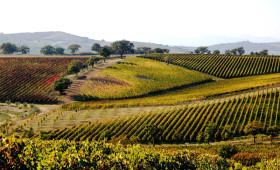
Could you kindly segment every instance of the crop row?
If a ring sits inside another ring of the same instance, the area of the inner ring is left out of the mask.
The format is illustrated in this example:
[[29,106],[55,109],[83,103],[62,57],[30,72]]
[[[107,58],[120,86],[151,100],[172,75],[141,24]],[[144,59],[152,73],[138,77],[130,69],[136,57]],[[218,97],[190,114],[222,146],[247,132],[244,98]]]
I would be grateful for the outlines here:
[[224,78],[228,78],[248,76],[264,74],[275,73],[280,73],[280,56],[264,56],[234,55],[221,55],[185,54],[150,54],[148,55],[144,55],[139,57],[152,59],[160,61],[168,61],[173,64],[182,66],[187,68],[192,69],[199,71],[218,77]]
[[66,73],[68,65],[73,59],[77,59],[85,61],[87,58],[60,57],[56,58],[48,57],[35,57],[37,58],[30,57],[4,57],[0,59],[0,101],[5,101],[7,100],[24,102],[45,103],[52,103],[57,101],[57,97],[52,93],[51,84],[56,80],[62,75]]
[[159,110],[147,113],[146,112],[133,115],[129,117],[121,117],[85,125],[75,126],[66,130],[56,131],[51,135],[53,139],[68,139],[77,141],[82,140],[98,140],[103,138],[105,133],[111,138],[120,138],[118,137],[136,138],[143,142],[147,141],[148,135],[145,129],[146,125],[153,125],[163,127],[161,138],[161,141],[167,142],[184,141],[198,141],[198,134],[204,133],[207,124],[214,121],[218,126],[215,138],[219,140],[225,137],[226,133],[230,132],[235,136],[244,135],[243,131],[248,122],[259,121],[264,124],[263,128],[265,131],[268,127],[280,124],[279,117],[279,108],[280,100],[279,93],[276,89],[269,91],[264,91],[261,93],[252,93],[248,95],[241,96],[227,100],[221,99],[205,103],[175,107],[171,107],[167,109]]

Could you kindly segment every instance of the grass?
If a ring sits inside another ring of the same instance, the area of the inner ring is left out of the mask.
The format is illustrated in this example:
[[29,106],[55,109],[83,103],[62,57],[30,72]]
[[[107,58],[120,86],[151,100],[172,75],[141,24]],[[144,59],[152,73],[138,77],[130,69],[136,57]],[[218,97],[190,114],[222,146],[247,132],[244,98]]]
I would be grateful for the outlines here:
[[143,96],[152,93],[188,85],[211,80],[211,78],[207,75],[196,72],[180,67],[181,66],[169,65],[169,66],[164,63],[159,62],[148,59],[145,59],[132,57],[123,60],[101,71],[94,76],[89,79],[86,83],[81,89],[80,95],[82,100],[99,99],[119,99]]

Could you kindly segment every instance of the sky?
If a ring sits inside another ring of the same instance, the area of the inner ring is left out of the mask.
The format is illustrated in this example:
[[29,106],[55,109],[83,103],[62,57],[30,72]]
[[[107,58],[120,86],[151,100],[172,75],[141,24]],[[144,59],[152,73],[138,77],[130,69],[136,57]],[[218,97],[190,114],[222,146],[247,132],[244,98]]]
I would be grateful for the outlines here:
[[0,0],[0,13],[1,19],[0,28],[0,32],[6,33],[57,31],[61,31],[93,39],[111,41],[126,39],[132,41],[136,41],[149,42],[172,45],[185,45],[189,46],[208,45],[227,42],[248,40],[254,42],[265,42],[280,41],[280,0],[78,0]]

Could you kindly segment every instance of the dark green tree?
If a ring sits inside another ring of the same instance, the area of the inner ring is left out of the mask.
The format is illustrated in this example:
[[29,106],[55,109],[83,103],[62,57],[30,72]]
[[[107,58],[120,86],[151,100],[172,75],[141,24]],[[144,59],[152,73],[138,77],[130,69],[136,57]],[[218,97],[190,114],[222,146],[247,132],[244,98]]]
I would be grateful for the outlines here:
[[60,47],[56,47],[54,50],[54,54],[59,55],[63,55],[65,50],[64,48]]
[[100,59],[100,58],[94,56],[92,57],[88,60],[87,59],[87,63],[88,65],[93,67],[95,63],[96,64]]
[[268,51],[269,50],[265,49],[261,51],[260,50],[259,55],[268,55]]
[[16,52],[17,52],[17,46],[16,45],[9,42],[5,43],[2,43],[0,47],[0,49],[1,49],[3,54],[12,54]]
[[55,81],[54,82],[52,85],[53,90],[58,91],[59,91],[61,95],[72,83],[70,80],[70,79],[65,78],[61,78]]
[[253,51],[249,53],[251,54],[249,55],[255,55]]
[[245,126],[244,131],[246,134],[250,134],[253,135],[254,141],[255,144],[256,135],[258,134],[261,134],[263,131],[263,124],[261,122],[257,121],[252,121],[254,122],[250,122]]
[[81,46],[77,44],[72,44],[68,46],[68,50],[70,50],[72,54],[76,53],[76,52],[80,50],[78,49],[82,47]]
[[267,131],[267,133],[266,131],[267,135],[269,135],[271,140],[271,144],[273,140],[276,136],[278,136],[280,132],[280,127],[275,125],[276,126],[270,126]]
[[242,46],[237,48],[237,52],[239,55],[243,55],[245,52],[244,48]]
[[101,48],[100,47],[99,53],[103,58],[104,56],[104,61],[105,63],[105,59],[109,57],[112,53],[112,50],[109,48],[111,47],[105,46]]
[[232,54],[231,53],[231,51],[229,50],[225,50],[225,54],[228,55]]
[[80,70],[85,68],[88,66],[82,62],[78,60],[72,60],[68,66],[68,71],[69,73],[73,73],[77,75],[78,72],[80,72]]
[[164,50],[160,48],[156,48],[152,50],[156,53],[164,53]]
[[123,54],[127,53],[128,54],[133,53],[134,51],[134,44],[129,41],[125,40],[119,40],[121,41],[116,41],[111,44],[113,45],[111,45],[113,50],[117,53],[120,54],[121,58],[123,58]]
[[17,48],[17,52],[19,52],[23,54],[26,54],[30,52],[30,48],[26,46],[21,46]]
[[233,55],[236,55],[237,53],[237,48],[233,49],[229,52]]
[[137,47],[135,51],[136,54],[150,54],[152,51],[153,50],[149,47]]
[[98,43],[94,43],[91,48],[91,50],[96,52],[99,53],[99,51],[101,47],[102,46]]
[[164,128],[153,125],[146,125],[145,129],[144,130],[148,136],[148,139],[151,139],[153,146],[155,146],[155,144],[160,138],[162,134],[162,129]]
[[214,49],[213,54],[217,54],[215,55],[220,54],[220,51],[219,50],[215,50]]
[[196,54],[205,54],[206,52],[206,55],[209,51],[207,46],[200,46],[202,47],[198,47],[195,51]]
[[53,47],[49,45],[42,47],[40,51],[41,54],[46,55],[53,55],[54,53],[54,47]]
[[212,141],[215,137],[215,134],[217,130],[217,125],[214,123],[211,122],[207,124],[205,130],[205,139],[206,139],[208,144],[209,144],[211,139]]

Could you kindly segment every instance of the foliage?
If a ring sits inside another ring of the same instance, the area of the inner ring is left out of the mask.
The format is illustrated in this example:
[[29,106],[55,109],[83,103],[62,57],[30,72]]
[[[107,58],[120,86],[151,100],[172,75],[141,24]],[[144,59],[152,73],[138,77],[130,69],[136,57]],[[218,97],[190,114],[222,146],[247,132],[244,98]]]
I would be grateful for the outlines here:
[[217,124],[216,124],[212,122],[211,122],[207,124],[205,128],[205,132],[204,132],[205,134],[205,138],[207,141],[209,145],[210,140],[216,139],[215,138],[215,136],[214,136],[217,130]]
[[95,64],[101,59],[99,58],[94,56],[92,57],[88,60],[87,61],[88,66],[92,66],[93,68],[94,64]]
[[152,141],[153,146],[155,146],[155,144],[159,139],[163,131],[163,127],[158,127],[154,125],[146,125],[144,131],[147,135],[147,137],[151,139]]
[[30,49],[29,47],[25,46],[19,46],[21,47],[17,47],[17,52],[22,52],[20,53],[25,54],[29,53]]
[[137,47],[135,51],[135,54],[148,54],[152,53],[152,49],[149,47]]
[[239,152],[239,148],[238,150],[237,146],[229,144],[225,145],[223,145],[219,150],[219,155],[224,158],[229,158],[227,159],[231,158],[231,157]]
[[53,55],[54,53],[54,47],[49,45],[45,45],[47,46],[42,47],[40,51],[41,54],[46,55]]
[[99,52],[99,51],[101,47],[102,46],[98,43],[94,43],[91,48],[91,51]]
[[213,54],[220,54],[220,51],[219,50],[215,50],[214,49]]
[[125,148],[120,145],[114,145],[103,142],[84,142],[56,141],[26,140],[1,137],[0,144],[0,168],[3,169],[228,169],[231,165],[231,163],[220,157],[215,155],[205,154],[197,152],[191,152],[187,150],[171,151],[159,151],[152,149],[141,148],[139,145],[128,146]]
[[59,78],[58,80],[54,81],[53,85],[52,83],[52,87],[55,91],[59,91],[61,95],[72,83],[70,80],[71,79],[63,78]]
[[80,72],[81,69],[87,68],[87,65],[84,63],[78,60],[72,60],[68,66],[68,72],[71,73],[78,74],[76,73]]
[[280,134],[280,127],[276,125],[272,126],[270,126],[267,130],[266,134],[270,136],[271,138],[271,143],[273,139],[274,138]]
[[171,61],[170,63],[185,67],[189,69],[193,69],[199,71],[218,77],[225,78],[229,78],[249,76],[255,75],[276,73],[280,72],[280,56],[257,56],[246,55],[242,56],[224,55],[216,55],[210,54],[212,55],[194,54],[150,54],[148,55],[144,55],[139,57],[152,59],[160,61],[164,61],[164,57],[170,57]]
[[54,50],[54,54],[59,55],[63,55],[65,50],[64,48],[60,47],[56,47]]
[[0,47],[0,49],[1,49],[3,54],[12,54],[16,52],[17,52],[17,48],[16,45],[9,42],[5,43],[2,43]]
[[112,53],[112,51],[110,47],[106,46],[103,47],[99,49],[99,54],[104,57],[104,61],[105,63],[105,59],[109,57]]
[[82,47],[81,46],[77,44],[72,44],[68,46],[68,50],[70,50],[72,54],[76,53],[76,52],[80,50],[78,49]]
[[255,143],[255,139],[256,135],[262,133],[263,131],[263,124],[261,122],[257,121],[252,121],[254,122],[250,122],[245,126],[244,131],[246,134],[250,134],[253,135],[254,139],[254,143]]
[[134,44],[129,41],[125,40],[119,40],[121,41],[116,41],[111,44],[113,45],[111,45],[113,50],[119,54],[120,54],[121,58],[123,58],[123,54],[127,54],[126,53],[128,54],[133,53]]
[[1,57],[0,62],[0,101],[12,100],[12,102],[21,101],[19,102],[42,103],[52,103],[57,102],[57,97],[53,96],[55,95],[52,91],[51,84],[61,76],[67,72],[67,68],[69,63],[73,60],[80,60],[84,62],[89,58],[57,57],[56,58],[50,57]]
[[268,55],[268,51],[269,50],[265,49],[261,51],[260,50],[259,55]]
[[199,47],[195,50],[193,51],[197,54],[204,54],[209,52],[208,47],[204,46],[200,46],[202,47]]
[[236,154],[231,157],[234,161],[241,163],[242,165],[251,166],[257,164],[259,162],[261,162],[262,158],[260,154],[258,153],[253,153],[241,152]]

